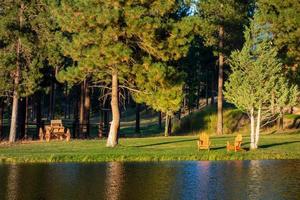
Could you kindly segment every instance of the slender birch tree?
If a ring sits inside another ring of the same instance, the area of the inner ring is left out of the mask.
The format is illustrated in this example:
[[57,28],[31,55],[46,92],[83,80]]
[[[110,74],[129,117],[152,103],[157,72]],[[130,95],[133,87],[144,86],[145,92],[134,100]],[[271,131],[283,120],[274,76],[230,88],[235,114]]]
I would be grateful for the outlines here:
[[234,104],[241,110],[248,114],[250,121],[251,138],[250,147],[252,149],[257,149],[259,141],[261,127],[275,120],[278,116],[282,107],[295,104],[298,95],[299,95],[297,87],[288,83],[288,81],[284,75],[282,68],[282,64],[277,57],[277,50],[268,38],[269,35],[263,34],[263,32],[258,30],[258,26],[252,21],[251,26],[245,32],[245,39],[246,41],[241,51],[236,51],[231,54],[230,65],[232,71],[227,82],[225,84],[225,92],[224,92],[226,100]]

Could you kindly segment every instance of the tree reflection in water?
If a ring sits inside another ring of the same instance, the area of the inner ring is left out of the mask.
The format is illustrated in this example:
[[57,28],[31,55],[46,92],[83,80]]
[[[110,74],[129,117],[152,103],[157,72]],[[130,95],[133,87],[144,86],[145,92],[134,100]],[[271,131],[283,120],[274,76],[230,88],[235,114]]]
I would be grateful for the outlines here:
[[145,200],[162,199],[179,199],[183,200],[200,199],[268,199],[276,200],[287,199],[297,199],[300,195],[300,160],[279,160],[275,161],[266,160],[262,161],[224,161],[212,162],[208,161],[154,162],[135,163],[125,162],[94,163],[46,164],[12,165],[0,165],[0,199],[6,199],[10,200],[17,199],[27,200],[44,199],[56,199],[71,200],[75,199],[90,200],[97,199],[120,200],[128,200],[141,199]]
[[7,199],[10,200],[14,200],[19,199],[18,196],[18,183],[19,175],[18,165],[13,164],[8,166],[8,170],[7,185]]
[[262,197],[263,194],[262,189],[263,189],[262,184],[262,178],[264,178],[264,175],[261,168],[260,164],[261,162],[257,160],[252,160],[250,161],[249,162],[249,171],[248,173],[247,195],[249,198],[250,199],[260,199],[257,197]]
[[105,192],[105,199],[110,200],[116,200],[120,199],[122,188],[123,183],[124,181],[123,164],[120,162],[109,162],[107,165],[106,171]]

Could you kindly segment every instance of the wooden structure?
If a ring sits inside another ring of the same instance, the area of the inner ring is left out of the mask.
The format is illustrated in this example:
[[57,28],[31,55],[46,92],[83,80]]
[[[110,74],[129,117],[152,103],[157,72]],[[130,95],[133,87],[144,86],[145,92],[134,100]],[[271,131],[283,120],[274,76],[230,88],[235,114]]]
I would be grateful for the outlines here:
[[205,133],[201,133],[203,134],[200,134],[199,140],[197,142],[198,146],[198,150],[202,149],[206,149],[210,150],[211,140],[210,142],[209,135]]
[[234,144],[230,144],[229,140],[228,142],[227,140],[227,144],[226,148],[227,146],[227,151],[234,150],[236,152],[243,149],[241,148],[242,142],[242,135],[240,134],[238,134],[235,139]]
[[45,126],[45,129],[40,128],[39,133],[40,140],[44,140],[44,139],[48,142],[52,139],[58,139],[62,140],[64,139],[67,141],[69,141],[71,136],[70,131],[70,130],[64,127],[62,123],[62,120],[51,120],[51,121],[50,125]]

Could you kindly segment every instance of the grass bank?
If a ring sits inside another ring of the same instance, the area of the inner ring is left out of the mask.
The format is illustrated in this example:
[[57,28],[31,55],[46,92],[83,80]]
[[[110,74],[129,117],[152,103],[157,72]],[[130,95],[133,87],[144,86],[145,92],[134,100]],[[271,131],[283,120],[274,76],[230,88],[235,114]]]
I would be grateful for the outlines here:
[[[188,134],[186,133],[192,134],[201,132],[205,132],[211,134],[215,134],[217,130],[217,111],[216,106],[208,106],[200,110],[192,113],[184,117],[180,120],[174,120],[175,122],[173,126],[173,132],[177,134],[183,134],[181,133]],[[233,134],[237,132],[242,133],[249,132],[249,121],[246,115],[237,109],[233,108],[229,105],[225,104],[223,115],[224,120],[223,129],[224,134]]]
[[[217,136],[211,137],[213,146],[211,151],[204,150],[197,151],[196,143],[197,137],[193,136],[156,137],[144,138],[136,138],[120,139],[120,145],[113,149],[105,147],[105,140],[74,140],[68,143],[63,141],[40,142],[22,143],[10,145],[4,144],[0,144],[0,163],[19,163],[60,162],[91,162],[114,161],[153,161],[176,160],[230,160],[275,159],[300,159],[300,132],[295,133],[261,135],[260,148],[254,151],[250,151],[246,150],[241,152],[226,152],[225,145],[227,140],[233,141],[235,135]],[[249,137],[244,136],[243,148],[249,149]]]

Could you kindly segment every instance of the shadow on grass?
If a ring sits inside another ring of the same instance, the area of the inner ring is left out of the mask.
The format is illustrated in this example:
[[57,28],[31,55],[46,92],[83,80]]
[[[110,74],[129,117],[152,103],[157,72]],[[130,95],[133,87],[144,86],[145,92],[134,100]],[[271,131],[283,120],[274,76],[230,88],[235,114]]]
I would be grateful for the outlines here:
[[292,141],[290,142],[275,143],[262,145],[259,145],[259,148],[269,148],[270,147],[283,145],[296,143],[300,143],[300,141]]
[[185,139],[187,140],[173,141],[163,142],[151,144],[142,145],[134,146],[132,147],[144,147],[153,146],[157,146],[166,144],[179,143],[184,142],[195,141],[198,139]]
[[132,126],[126,127],[121,128],[120,135],[122,137],[150,137],[160,135],[162,133],[163,129],[159,128],[158,124],[149,124],[151,125],[143,126],[140,129],[140,133],[136,133],[135,129],[136,128]]
[[210,150],[217,150],[226,148],[226,146],[220,146],[216,147],[211,147]]

